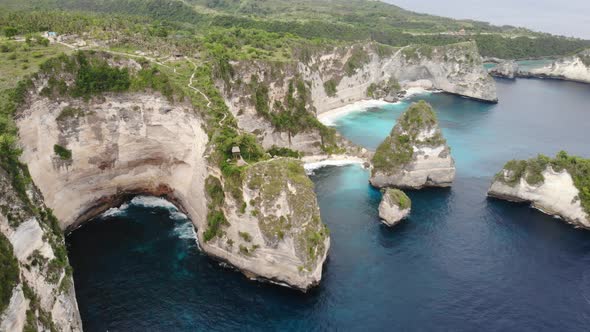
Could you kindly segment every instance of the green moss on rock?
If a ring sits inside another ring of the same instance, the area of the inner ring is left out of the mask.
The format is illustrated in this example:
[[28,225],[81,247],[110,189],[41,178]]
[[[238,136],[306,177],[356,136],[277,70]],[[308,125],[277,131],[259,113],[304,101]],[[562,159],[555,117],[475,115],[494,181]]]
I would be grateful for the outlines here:
[[290,158],[279,158],[258,163],[247,170],[246,179],[246,185],[252,198],[250,204],[254,211],[259,211],[257,215],[259,226],[266,244],[270,246],[275,246],[287,237],[293,238],[297,256],[304,261],[307,269],[311,270],[318,258],[324,255],[327,249],[325,243],[328,236],[328,231],[326,227],[321,221],[318,205],[314,190],[313,183],[307,176],[300,161]]
[[65,161],[73,159],[72,158],[72,151],[60,145],[56,144],[54,146],[54,151],[57,156],[59,156],[60,159]]
[[391,188],[387,188],[383,194],[387,200],[388,199],[391,202],[398,206],[400,210],[404,210],[410,208],[411,208],[411,201],[409,197],[402,191],[398,189]]
[[[377,172],[392,173],[402,168],[413,160],[414,151],[413,146],[438,146],[447,143],[440,132],[436,115],[431,106],[423,100],[413,104],[400,116],[390,134],[378,147],[372,160],[373,167],[373,172]],[[426,138],[419,138],[420,133],[432,130],[436,131],[434,135]]]

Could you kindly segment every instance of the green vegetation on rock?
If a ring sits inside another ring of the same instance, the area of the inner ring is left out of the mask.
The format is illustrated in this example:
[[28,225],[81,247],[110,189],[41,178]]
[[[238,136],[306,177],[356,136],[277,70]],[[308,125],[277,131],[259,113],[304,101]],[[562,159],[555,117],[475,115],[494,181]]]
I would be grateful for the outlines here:
[[72,158],[72,151],[60,145],[56,144],[54,146],[54,153],[62,160],[71,160]]
[[207,228],[203,234],[205,242],[207,242],[223,234],[223,227],[229,225],[229,223],[224,215],[223,208],[225,200],[225,195],[220,180],[215,177],[210,175],[205,182],[205,189],[207,196],[208,203]]
[[306,263],[306,267],[310,269],[319,257],[325,253],[325,240],[329,234],[326,227],[320,220],[319,209],[311,180],[307,177],[300,161],[289,158],[278,158],[272,160],[261,162],[249,168],[245,179],[246,185],[253,196],[250,205],[257,211],[258,223],[264,239],[268,246],[275,246],[287,236],[293,237],[297,255]]
[[2,313],[9,303],[13,289],[19,281],[19,272],[18,263],[13,253],[13,249],[11,244],[5,236],[0,232],[0,313]]
[[350,56],[344,65],[344,71],[349,77],[355,74],[357,70],[361,68],[370,61],[370,57],[368,53],[359,45],[357,45],[353,48]]
[[301,77],[297,77],[289,81],[287,94],[284,100],[276,100],[271,108],[268,92],[268,85],[263,81],[259,81],[258,77],[254,75],[251,79],[250,86],[252,93],[252,100],[258,114],[270,122],[277,130],[288,133],[290,141],[292,136],[304,132],[315,130],[319,132],[321,139],[321,147],[326,152],[336,152],[338,149],[335,130],[322,124],[311,111],[312,104],[311,97],[311,93],[308,85]]
[[252,236],[247,232],[238,232],[239,236],[247,242],[251,242],[252,240]]
[[332,97],[336,96],[337,92],[337,84],[335,80],[333,79],[331,79],[324,82],[323,86],[327,96]]
[[68,106],[63,109],[62,110],[56,119],[56,121],[60,122],[72,118],[77,118],[83,116],[84,116],[84,112],[82,109],[69,106]]
[[[373,172],[380,171],[386,173],[391,173],[401,168],[408,163],[412,161],[414,152],[413,145],[437,146],[447,143],[438,129],[438,122],[435,113],[430,105],[424,101],[420,101],[411,105],[398,119],[396,124],[389,135],[378,147],[372,160],[373,166]],[[435,129],[434,136],[423,139],[419,138],[419,133]]]
[[368,97],[375,98],[382,98],[399,91],[401,87],[399,83],[395,77],[391,77],[386,81],[375,83],[371,83],[367,89],[366,93]]
[[273,146],[271,148],[267,150],[267,154],[268,153],[273,157],[286,157],[297,158],[301,158],[302,154],[302,153],[293,150],[285,147],[281,147]]
[[398,189],[393,188],[389,188],[384,191],[383,195],[387,196],[393,202],[402,210],[406,209],[411,208],[411,201],[409,197],[402,191]]
[[532,185],[541,185],[545,180],[542,173],[550,166],[555,172],[567,171],[573,179],[574,184],[579,191],[579,196],[581,204],[587,214],[590,215],[590,159],[583,158],[569,155],[564,151],[560,151],[554,159],[541,154],[534,158],[526,160],[512,160],[506,163],[502,171],[496,175],[495,179],[503,182],[511,186],[515,186],[524,178],[526,182]]

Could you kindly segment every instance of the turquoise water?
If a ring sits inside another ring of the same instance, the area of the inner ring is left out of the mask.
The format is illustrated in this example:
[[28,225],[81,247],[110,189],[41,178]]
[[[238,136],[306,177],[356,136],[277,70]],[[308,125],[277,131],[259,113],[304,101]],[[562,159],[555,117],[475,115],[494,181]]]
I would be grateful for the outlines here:
[[[552,63],[554,61],[551,59],[541,59],[537,60],[523,60],[517,61],[520,70],[527,71],[531,70],[532,69],[539,68],[543,67]],[[484,68],[487,70],[494,68],[498,64],[492,63],[484,63]]]
[[351,113],[335,122],[336,129],[350,140],[373,151],[390,131],[399,115],[413,102],[420,99],[426,100],[434,106],[444,134],[452,150],[452,154],[455,159],[458,173],[465,176],[489,177],[500,169],[503,164],[510,159],[531,157],[539,153],[553,155],[561,149],[566,149],[572,153],[590,156],[590,150],[586,128],[590,128],[590,108],[588,102],[590,95],[590,86],[581,84],[568,82],[555,82],[539,80],[497,80],[498,95],[500,99],[499,104],[488,104],[441,93],[436,93],[413,97],[409,100],[364,112]]
[[[457,164],[457,178],[452,188],[407,192],[414,202],[409,220],[392,229],[379,223],[377,211],[381,193],[368,185],[368,172],[358,166],[328,167],[317,170],[313,177],[323,220],[331,230],[332,244],[320,286],[306,295],[277,286],[249,281],[237,272],[223,267],[200,252],[193,238],[190,222],[170,209],[131,203],[116,214],[90,222],[67,237],[67,242],[85,331],[333,331],[587,331],[590,324],[590,232],[575,229],[526,206],[486,198],[485,193],[493,176],[508,158],[531,156],[539,152],[550,154],[564,148],[574,153],[589,157],[588,130],[590,126],[590,86],[574,83],[537,80],[498,81],[499,105],[483,104],[454,96],[436,94],[422,96],[434,105]],[[369,148],[375,148],[388,133],[406,103],[367,112],[351,114],[337,122],[337,128],[350,139]]]

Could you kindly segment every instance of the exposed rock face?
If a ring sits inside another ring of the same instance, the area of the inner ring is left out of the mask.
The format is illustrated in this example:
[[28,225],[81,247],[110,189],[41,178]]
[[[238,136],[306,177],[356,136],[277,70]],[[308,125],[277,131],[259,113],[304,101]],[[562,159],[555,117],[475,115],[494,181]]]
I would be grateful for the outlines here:
[[447,187],[451,185],[455,176],[455,170],[454,161],[450,154],[450,150],[440,130],[436,116],[430,105],[423,101],[411,105],[398,120],[391,133],[378,148],[372,160],[373,167],[370,180],[371,185],[379,188],[388,187],[419,189],[425,187]]
[[[204,187],[207,176],[219,172],[206,164],[207,135],[203,129],[203,122],[189,104],[172,103],[157,94],[127,93],[123,94],[108,94],[88,102],[72,99],[56,101],[34,95],[17,119],[23,153],[21,160],[28,164],[31,175],[43,193],[47,205],[53,208],[62,229],[70,229],[137,194],[145,194],[166,197],[189,215],[196,227],[201,248],[208,254],[235,266],[249,276],[270,280],[304,290],[318,283],[321,277],[322,264],[326,256],[330,237],[324,236],[314,249],[314,259],[302,255],[302,245],[309,243],[301,233],[312,236],[325,229],[321,223],[313,190],[301,184],[301,178],[289,182],[283,173],[281,183],[289,183],[289,189],[297,190],[309,210],[297,210],[289,198],[294,195],[289,191],[279,200],[282,207],[276,211],[269,208],[249,206],[246,213],[239,213],[241,207],[236,204],[223,207],[230,225],[225,231],[231,239],[238,239],[238,231],[250,231],[254,242],[241,252],[238,240],[232,248],[224,241],[204,241],[208,227],[208,211]],[[259,217],[250,213],[258,209],[264,221],[274,216],[281,222],[286,217],[290,228],[282,232],[285,240],[272,242],[258,229]],[[60,157],[54,150],[56,144],[70,151],[71,158]],[[258,195],[255,190],[245,186],[244,193],[248,203]],[[266,202],[263,198],[254,201],[262,204]],[[252,173],[260,166],[254,165]],[[311,185],[308,178],[304,185]],[[261,247],[252,250],[254,244]],[[244,255],[244,250],[253,251]]]
[[52,220],[42,201],[40,194],[34,186],[28,185],[26,203],[13,187],[7,173],[0,169],[0,237],[7,239],[18,266],[18,276],[8,305],[0,314],[0,331],[22,331],[25,326],[30,329],[38,330],[81,331],[82,327],[77,305],[71,272],[67,259],[63,237],[60,232],[56,233],[51,224]]
[[384,224],[390,226],[394,226],[409,215],[411,210],[411,200],[401,190],[388,188],[384,193],[379,207],[379,216]]
[[516,61],[510,60],[506,61],[504,61],[500,63],[495,67],[490,70],[490,74],[493,76],[510,79],[514,79],[517,73],[518,73],[519,67]]
[[[204,182],[208,170],[203,157],[208,139],[201,126],[202,122],[188,105],[172,104],[162,97],[149,94],[125,94],[121,95],[107,95],[90,103],[79,100],[53,101],[47,98],[33,98],[28,108],[22,112],[17,120],[21,143],[24,149],[21,160],[28,164],[32,178],[43,193],[46,204],[53,209],[63,229],[70,228],[107,209],[122,199],[128,199],[124,194],[147,193],[159,196],[167,195],[190,213],[192,220],[196,223],[205,219],[206,207],[202,199]],[[56,144],[71,151],[72,159],[64,160],[53,151]],[[64,116],[63,111],[72,108],[80,110],[79,114]]]
[[301,55],[299,61],[278,64],[260,61],[248,61],[232,63],[236,75],[228,83],[218,82],[230,109],[238,121],[240,128],[258,134],[266,148],[274,145],[291,148],[311,154],[316,154],[322,152],[320,147],[322,140],[317,129],[295,134],[289,139],[287,132],[278,130],[265,120],[256,107],[256,97],[252,82],[253,77],[268,89],[268,100],[267,105],[270,112],[278,112],[288,104],[289,86],[299,80],[305,82],[309,95],[306,101],[306,109],[313,114],[318,114],[371,97],[370,92],[374,88],[376,96],[396,100],[395,90],[413,87],[421,87],[431,89],[438,89],[451,93],[490,102],[497,102],[495,83],[485,70],[475,43],[468,42],[437,47],[423,46],[422,47],[410,46],[399,49],[373,43],[317,50],[310,54]]
[[551,78],[562,79],[586,83],[590,83],[590,49],[587,49],[573,56],[565,57],[560,59],[545,67],[532,69],[526,76],[530,76],[544,78]]
[[558,217],[575,226],[590,229],[590,219],[588,214],[584,209],[581,203],[580,192],[576,186],[571,174],[567,169],[556,170],[549,164],[542,168],[542,172],[534,176],[534,172],[538,172],[539,167],[522,166],[522,168],[515,167],[516,163],[523,163],[527,161],[511,161],[496,176],[488,192],[488,196],[515,202],[530,202],[533,207],[547,214]]
[[224,211],[229,224],[223,229],[223,234],[202,245],[206,248],[211,246],[209,252],[222,259],[231,261],[236,266],[247,273],[275,282],[288,285],[304,291],[319,283],[322,273],[322,269],[330,244],[330,239],[326,226],[321,222],[319,208],[313,188],[313,184],[306,174],[301,163],[295,159],[279,158],[257,163],[249,168],[246,173],[242,190],[244,202],[240,204],[230,197],[225,197]]

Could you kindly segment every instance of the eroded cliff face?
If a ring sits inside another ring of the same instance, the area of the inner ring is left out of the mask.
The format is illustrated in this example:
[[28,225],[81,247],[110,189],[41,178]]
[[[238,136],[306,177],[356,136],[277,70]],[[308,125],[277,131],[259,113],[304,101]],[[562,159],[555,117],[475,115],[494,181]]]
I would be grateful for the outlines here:
[[568,171],[564,169],[560,171],[556,171],[550,166],[541,171],[542,181],[532,184],[527,181],[527,175],[521,176],[516,175],[514,171],[509,169],[504,169],[497,175],[488,191],[488,196],[515,202],[530,202],[533,207],[547,214],[559,217],[563,219],[567,222],[575,226],[590,229],[590,218],[581,205],[580,197],[580,193]]
[[[210,240],[207,233],[211,227],[212,210],[208,207],[205,191],[206,178],[211,174],[220,177],[220,171],[206,163],[208,138],[203,129],[203,122],[190,105],[171,102],[156,93],[126,93],[122,94],[107,94],[87,101],[70,98],[55,100],[33,94],[26,107],[19,115],[17,123],[23,148],[22,161],[28,164],[31,175],[43,193],[47,205],[53,208],[63,230],[71,229],[138,193],[166,197],[188,215],[197,228],[197,235],[202,248],[206,253],[239,269],[250,277],[264,279],[305,290],[319,283],[323,263],[326,257],[330,241],[327,232],[315,246],[308,245],[308,237],[324,231],[311,181],[307,178],[301,165],[281,164],[275,178],[263,179],[286,186],[283,195],[271,202],[265,196],[266,188],[256,188],[245,182],[243,190],[245,207],[229,200],[222,210],[227,218],[223,226],[224,236]],[[270,240],[263,225],[281,230],[281,240]],[[271,160],[260,164],[251,165],[246,178],[250,178],[266,165],[275,165]],[[238,232],[248,232],[252,236],[251,241],[245,241]],[[303,255],[309,247],[313,247],[313,259]],[[273,203],[281,204],[276,210],[266,205]],[[291,190],[297,190],[296,197]]]
[[[259,135],[265,148],[273,145],[289,147],[311,154],[321,153],[321,136],[318,130],[312,129],[290,135],[284,130],[272,125],[261,113],[261,107],[272,113],[287,109],[294,85],[302,81],[307,90],[305,109],[315,115],[364,99],[386,97],[409,87],[419,87],[442,90],[446,92],[490,102],[497,101],[495,83],[485,70],[475,43],[467,42],[437,47],[425,46],[410,46],[399,49],[373,43],[325,49],[300,56],[298,61],[286,62],[245,61],[232,63],[236,75],[227,82],[217,82],[230,109],[238,121],[239,126],[245,130]],[[256,87],[262,85],[268,89],[262,93],[267,97],[261,99]]]
[[447,144],[438,125],[435,113],[427,102],[422,101],[411,105],[398,120],[391,133],[378,148],[372,160],[373,168],[371,174],[370,183],[377,188],[389,187],[419,189],[425,187],[447,187],[451,185],[455,176],[455,170],[454,161],[450,153],[450,149]]
[[0,314],[0,331],[22,331],[25,326],[29,330],[38,330],[81,331],[82,327],[74,290],[71,267],[69,266],[63,237],[50,210],[46,209],[39,191],[31,184],[27,185],[26,191],[19,194],[12,184],[8,174],[0,169],[0,240],[12,248],[3,248],[1,256],[12,255],[16,263],[16,270],[3,265],[0,274],[10,273],[15,278],[3,279],[3,289],[13,288],[8,304]]
[[[239,201],[226,194],[220,209],[228,220],[222,224],[223,230],[211,239],[201,244],[211,254],[223,260],[229,261],[252,278],[260,278],[306,291],[320,282],[323,264],[326,258],[330,244],[329,232],[321,220],[319,208],[311,180],[307,176],[300,161],[286,158],[277,158],[253,164],[246,172],[242,189],[243,201]],[[210,179],[212,183],[218,180]]]
[[519,64],[512,60],[506,60],[508,61],[503,61],[489,71],[492,76],[510,79],[514,79],[518,75],[519,69]]
[[[88,102],[78,99],[54,100],[34,95],[17,120],[21,144],[24,150],[21,160],[27,164],[33,179],[44,195],[46,204],[52,208],[63,229],[71,228],[127,198],[127,194],[144,193],[166,195],[189,212],[194,222],[204,219],[206,214],[203,192],[204,181],[207,171],[204,155],[208,138],[202,127],[202,122],[188,104],[171,104],[166,98],[155,94],[106,94]],[[70,157],[58,154],[56,145],[70,151]]]
[[590,48],[575,55],[562,58],[545,67],[532,69],[529,73],[523,74],[526,76],[532,76],[544,78],[551,78],[562,79],[586,83],[590,83]]

